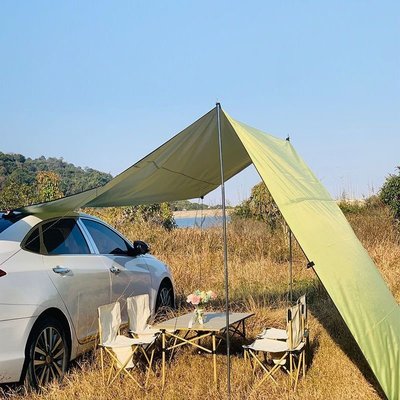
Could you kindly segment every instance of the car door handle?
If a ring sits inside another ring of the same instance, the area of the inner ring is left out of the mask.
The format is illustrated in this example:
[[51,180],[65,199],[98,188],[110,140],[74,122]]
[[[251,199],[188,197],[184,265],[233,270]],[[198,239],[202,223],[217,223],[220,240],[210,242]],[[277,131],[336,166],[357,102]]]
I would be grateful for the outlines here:
[[121,272],[120,269],[114,266],[113,265],[110,269],[111,272],[116,275],[120,273]]
[[72,271],[69,268],[61,266],[57,266],[53,268],[53,271],[58,274],[63,275],[65,275]]

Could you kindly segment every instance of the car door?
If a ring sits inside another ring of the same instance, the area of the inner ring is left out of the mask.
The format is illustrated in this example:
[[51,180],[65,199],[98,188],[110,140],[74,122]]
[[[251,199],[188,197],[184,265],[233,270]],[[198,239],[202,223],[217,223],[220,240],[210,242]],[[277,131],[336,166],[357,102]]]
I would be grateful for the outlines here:
[[92,252],[79,227],[75,218],[63,218],[44,223],[41,227],[42,233],[43,259],[51,280],[57,289],[68,311],[79,341],[83,343],[91,340],[98,330],[97,308],[101,305],[110,303],[111,297],[110,272],[107,266],[103,262],[102,258]]
[[81,220],[87,229],[95,244],[99,253],[103,256],[108,267],[111,272],[112,291],[111,293],[112,301],[119,301],[121,305],[121,313],[123,322],[127,322],[126,298],[134,295],[143,294],[148,294],[151,286],[151,279],[150,272],[143,255],[132,256],[128,255],[130,246],[126,240],[115,231],[101,222],[92,219],[82,218]]

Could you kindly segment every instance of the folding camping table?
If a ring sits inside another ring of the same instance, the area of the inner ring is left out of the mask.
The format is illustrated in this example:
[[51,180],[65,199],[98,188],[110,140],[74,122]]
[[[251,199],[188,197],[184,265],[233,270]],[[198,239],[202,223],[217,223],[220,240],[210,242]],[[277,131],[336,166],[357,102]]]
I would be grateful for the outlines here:
[[[220,341],[225,339],[226,331],[226,314],[223,312],[206,312],[204,315],[204,324],[195,323],[190,328],[190,323],[194,313],[189,313],[154,325],[153,328],[158,329],[162,332],[162,384],[165,385],[165,372],[166,352],[170,351],[187,344],[195,347],[213,355],[214,384],[217,384],[217,363],[216,359],[217,339]],[[238,335],[245,338],[245,320],[255,314],[253,313],[229,313],[229,324],[228,329],[231,335]],[[209,348],[202,344],[201,340],[210,336],[212,340],[212,347]],[[173,344],[167,346],[167,336],[174,339]]]

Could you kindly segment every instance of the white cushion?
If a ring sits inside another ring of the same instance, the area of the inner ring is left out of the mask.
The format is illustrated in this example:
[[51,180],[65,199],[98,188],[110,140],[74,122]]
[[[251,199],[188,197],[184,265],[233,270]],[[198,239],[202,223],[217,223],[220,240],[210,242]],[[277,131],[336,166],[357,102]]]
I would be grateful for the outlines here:
[[138,339],[130,338],[126,336],[122,335],[117,335],[115,339],[114,340],[110,340],[103,343],[101,344],[105,347],[115,348],[130,347],[139,344],[139,343]]
[[289,350],[286,342],[284,341],[275,340],[271,339],[258,339],[246,347],[255,351],[262,351],[269,352],[273,353],[284,352]]
[[288,337],[286,329],[268,328],[263,331],[258,337],[258,338],[280,340],[287,340]]

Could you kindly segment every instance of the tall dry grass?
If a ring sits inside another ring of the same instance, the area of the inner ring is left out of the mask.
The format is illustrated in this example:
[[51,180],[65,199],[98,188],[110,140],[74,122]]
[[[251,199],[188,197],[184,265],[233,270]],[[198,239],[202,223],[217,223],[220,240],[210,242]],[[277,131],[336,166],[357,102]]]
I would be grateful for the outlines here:
[[[325,291],[311,270],[306,269],[306,261],[299,247],[294,245],[294,298],[303,293],[308,295],[311,344],[311,357],[306,379],[301,379],[296,394],[285,390],[287,377],[283,373],[278,375],[278,387],[268,380],[259,388],[254,387],[260,376],[253,376],[250,368],[244,361],[241,349],[241,343],[233,342],[232,355],[232,399],[264,399],[269,397],[279,399],[379,399],[384,397],[374,377],[352,337]],[[254,312],[255,316],[249,319],[247,325],[248,338],[252,338],[265,326],[284,326],[288,289],[288,243],[282,230],[272,231],[260,223],[249,221],[237,221],[229,225],[228,233],[230,302],[232,310]],[[55,383],[38,394],[27,395],[33,399],[70,399],[74,398],[93,399],[219,399],[226,397],[226,358],[222,348],[217,357],[219,380],[218,390],[212,383],[212,363],[210,355],[200,354],[189,348],[181,348],[168,367],[167,384],[162,391],[160,376],[160,355],[156,361],[155,372],[146,391],[140,389],[128,379],[122,379],[112,387],[104,387],[102,382],[97,351],[76,362],[61,384]],[[178,313],[183,313],[189,309],[185,301],[186,295],[196,288],[213,289],[220,295],[214,305],[214,309],[223,309],[224,281],[221,230],[216,228],[204,230],[194,229],[178,229],[168,232],[162,229],[146,226],[127,225],[114,214],[106,214],[100,216],[112,223],[130,239],[141,239],[151,244],[153,254],[170,265],[175,278]],[[399,233],[386,209],[380,208],[349,215],[349,220],[358,236],[376,263],[396,299],[400,300],[400,242]],[[21,399],[26,397],[9,390],[6,395]],[[139,370],[136,377],[143,378]]]

